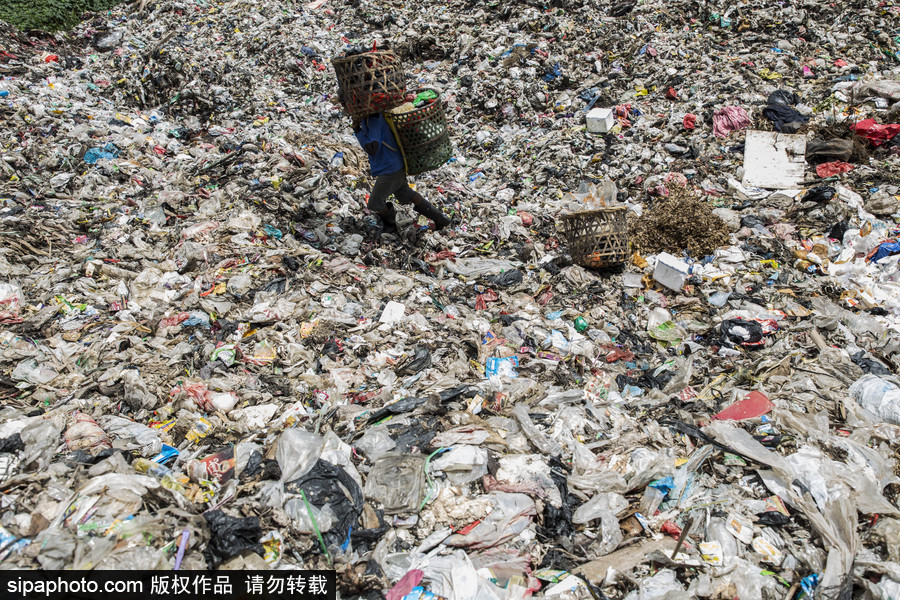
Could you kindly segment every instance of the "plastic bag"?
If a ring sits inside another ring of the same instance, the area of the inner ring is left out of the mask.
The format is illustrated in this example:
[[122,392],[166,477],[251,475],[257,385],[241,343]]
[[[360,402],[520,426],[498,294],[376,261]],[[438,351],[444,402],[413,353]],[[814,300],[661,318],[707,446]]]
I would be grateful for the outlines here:
[[639,586],[639,600],[689,600],[690,596],[684,589],[677,579],[675,571],[668,569],[661,569],[654,575],[648,578],[642,579]]
[[332,529],[323,535],[327,544],[341,544],[353,532],[359,530],[358,519],[363,507],[363,495],[359,485],[343,468],[320,459],[309,471],[285,484],[285,491],[305,498],[311,506],[323,509],[327,504],[334,516],[335,524]]
[[266,551],[259,542],[262,532],[258,517],[239,518],[228,515],[220,510],[214,510],[203,515],[210,529],[211,534],[209,542],[203,552],[205,558],[210,569],[216,569],[223,561],[249,550],[263,557]]
[[723,562],[721,566],[729,566],[730,560],[740,555],[738,544],[733,535],[729,532],[724,519],[716,517],[710,519],[706,529],[706,541],[717,542],[722,553],[723,558]]
[[91,416],[81,412],[76,411],[73,416],[74,423],[66,430],[65,437],[66,445],[68,450],[73,452],[81,450],[91,450],[98,452],[103,449],[110,448],[111,444],[105,432],[97,424]]
[[381,503],[387,515],[415,512],[425,495],[425,456],[396,453],[387,453],[377,459],[371,469],[365,483],[364,491],[365,497]]
[[562,454],[562,448],[556,441],[549,438],[535,426],[528,413],[526,406],[522,404],[517,404],[512,411],[512,415],[516,420],[531,443],[543,454],[547,456],[558,456]]
[[873,413],[886,422],[900,426],[900,387],[882,378],[868,373],[851,385],[849,390],[854,399],[864,408]]
[[355,443],[355,448],[363,453],[367,458],[373,462],[396,447],[396,443],[384,427],[375,427],[367,430],[363,436]]
[[44,364],[40,364],[33,358],[29,358],[20,362],[12,372],[10,376],[12,380],[25,382],[35,385],[40,385],[49,383],[55,379],[58,375],[57,371],[49,365]]
[[582,181],[573,196],[580,205],[580,210],[595,210],[615,204],[618,196],[618,190],[615,182],[608,180],[604,180],[599,186]]
[[113,447],[129,451],[138,451],[142,457],[152,457],[160,452],[162,445],[160,437],[160,431],[128,419],[114,415],[105,415],[99,418],[98,423],[106,432],[111,439]]
[[298,428],[291,428],[284,431],[278,439],[276,454],[276,459],[282,472],[282,481],[290,481],[307,473],[315,464],[321,454],[324,440],[321,436]]
[[121,375],[122,382],[124,383],[124,398],[127,404],[137,411],[142,408],[153,409],[157,404],[157,400],[154,394],[150,392],[139,371],[136,369],[127,368],[122,370]]
[[450,536],[444,543],[448,546],[466,547],[471,549],[488,548],[512,539],[527,528],[536,514],[536,509],[534,503],[528,496],[521,494],[498,492],[492,492],[485,497],[491,502],[491,512],[474,527],[463,534],[458,533]]
[[486,449],[467,445],[459,445],[452,448],[432,460],[431,467],[436,471],[442,471],[447,477],[449,481],[455,485],[463,485],[474,482],[488,473],[488,454]]
[[47,468],[58,446],[61,433],[61,428],[51,419],[36,419],[21,429],[20,436],[22,441],[25,445],[22,461],[23,466],[32,465],[35,470],[39,472]]
[[0,282],[0,323],[7,319],[17,319],[23,301],[23,296],[22,289],[17,285],[5,282]]
[[611,492],[600,492],[592,497],[589,501],[578,507],[572,517],[572,521],[577,524],[587,523],[595,519],[601,518],[605,513],[609,513],[616,517],[628,508],[628,502],[622,495]]

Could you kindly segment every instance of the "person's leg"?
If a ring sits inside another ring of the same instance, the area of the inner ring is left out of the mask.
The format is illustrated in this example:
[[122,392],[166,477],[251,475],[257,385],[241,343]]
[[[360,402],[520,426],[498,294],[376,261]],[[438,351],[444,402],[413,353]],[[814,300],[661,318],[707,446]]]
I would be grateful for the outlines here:
[[405,174],[402,170],[394,173],[377,176],[367,204],[368,208],[379,215],[384,225],[383,233],[397,233],[396,215],[396,211],[392,203],[387,202],[387,198],[397,190],[401,186],[405,185]]
[[393,178],[393,174],[386,174],[377,176],[367,202],[367,207],[373,212],[379,214],[385,210],[387,198],[396,190],[396,182]]
[[398,234],[398,227],[396,221],[396,210],[394,206],[391,202],[387,202],[386,207],[379,215],[382,221],[383,225],[381,232],[381,234],[386,233],[396,235]]
[[416,212],[423,215],[432,220],[435,224],[435,229],[440,230],[449,225],[450,219],[443,214],[440,210],[431,204],[420,194],[410,188],[407,184],[395,192],[395,196],[401,204],[412,204]]

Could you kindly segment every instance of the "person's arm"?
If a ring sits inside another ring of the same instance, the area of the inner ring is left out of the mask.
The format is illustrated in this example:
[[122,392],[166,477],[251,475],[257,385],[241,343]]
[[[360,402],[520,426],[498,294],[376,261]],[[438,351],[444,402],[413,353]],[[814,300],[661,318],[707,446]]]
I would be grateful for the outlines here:
[[[373,155],[377,153],[380,143],[378,140],[372,140],[364,144],[360,142],[362,147],[368,155]],[[359,138],[359,135],[362,130],[362,125],[363,119],[358,121],[354,121],[354,132]],[[367,126],[367,135],[371,131]],[[366,122],[368,126],[368,122],[366,118]]]

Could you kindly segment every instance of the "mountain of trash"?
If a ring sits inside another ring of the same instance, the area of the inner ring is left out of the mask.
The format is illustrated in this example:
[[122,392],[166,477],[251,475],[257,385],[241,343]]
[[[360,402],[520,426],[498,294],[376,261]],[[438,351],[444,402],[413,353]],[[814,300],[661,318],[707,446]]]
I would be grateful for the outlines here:
[[[26,32],[0,25],[0,569],[334,569],[340,599],[638,599],[900,598],[900,6],[896,1],[633,0],[411,3],[369,0],[149,0],[90,14],[68,33]],[[356,46],[393,50],[403,63],[407,89],[439,89],[450,131],[453,156],[440,168],[411,178],[416,189],[453,219],[441,232],[407,206],[398,206],[399,236],[379,236],[379,218],[365,208],[372,183],[368,162],[340,105],[332,59]],[[615,220],[614,245],[593,255],[598,214]]]

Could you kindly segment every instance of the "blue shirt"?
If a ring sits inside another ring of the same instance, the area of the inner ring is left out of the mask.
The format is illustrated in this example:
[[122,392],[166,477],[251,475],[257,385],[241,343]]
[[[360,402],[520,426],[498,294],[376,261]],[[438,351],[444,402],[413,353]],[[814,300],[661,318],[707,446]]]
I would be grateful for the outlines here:
[[355,134],[360,144],[367,153],[372,176],[377,176],[396,172],[405,168],[403,158],[398,145],[390,128],[382,114],[378,114],[363,119],[358,130]]

